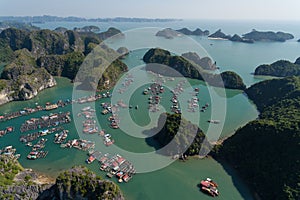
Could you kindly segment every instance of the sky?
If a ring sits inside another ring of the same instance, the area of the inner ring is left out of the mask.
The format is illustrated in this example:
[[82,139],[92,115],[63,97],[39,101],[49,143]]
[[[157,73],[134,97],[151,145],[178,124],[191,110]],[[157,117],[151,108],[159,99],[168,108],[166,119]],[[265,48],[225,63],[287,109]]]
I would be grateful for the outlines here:
[[134,17],[157,18],[199,19],[210,19],[261,20],[300,20],[300,11],[299,13],[300,4],[300,0],[213,0],[0,0],[0,16],[25,16],[52,15],[65,17],[68,16],[73,16],[91,18],[120,17]]

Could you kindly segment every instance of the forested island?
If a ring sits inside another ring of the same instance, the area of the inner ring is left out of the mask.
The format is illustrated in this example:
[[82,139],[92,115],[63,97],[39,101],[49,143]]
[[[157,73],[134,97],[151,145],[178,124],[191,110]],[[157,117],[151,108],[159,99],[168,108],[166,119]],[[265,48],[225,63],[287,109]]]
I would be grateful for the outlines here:
[[170,156],[182,156],[182,158],[189,156],[199,155],[202,147],[208,149],[212,146],[205,140],[205,135],[201,129],[197,125],[193,124],[182,117],[181,114],[176,114],[162,113],[157,123],[164,122],[166,124],[158,124],[158,127],[162,127],[160,131],[152,138],[147,138],[148,141],[153,139],[159,144],[159,148],[164,148],[158,151],[162,154]]
[[216,39],[229,40],[233,42],[237,42],[250,43],[254,43],[254,40],[250,39],[246,39],[242,37],[237,34],[234,34],[233,36],[225,34],[225,32],[224,34],[220,28],[219,30],[218,30],[214,33],[208,36],[209,39]]
[[160,31],[159,30],[156,34],[156,36],[161,37],[163,37],[167,39],[174,39],[172,38],[181,36],[181,33],[178,32],[170,28],[165,28],[167,29],[164,29]]
[[200,36],[207,36],[209,35],[209,31],[208,30],[204,30],[204,31],[199,28],[195,29],[194,31],[190,30],[187,28],[181,28],[183,29],[176,30],[176,31],[181,33],[185,35],[189,35]]
[[53,179],[29,169],[24,169],[13,155],[4,155],[4,154],[0,156],[0,199],[8,200],[13,199],[28,200],[33,199],[46,200],[50,199],[54,200],[63,199],[99,199],[122,200],[124,199],[122,192],[116,184],[110,181],[104,180],[85,167],[77,166],[60,173],[56,180],[51,180]]
[[183,28],[178,30],[174,30],[170,28],[166,28],[156,33],[156,36],[163,37],[167,39],[173,39],[174,37],[178,37],[182,34],[190,36],[192,35],[195,36],[208,36],[209,39],[217,39],[228,40],[233,42],[252,43],[259,41],[280,42],[284,42],[287,40],[295,39],[293,35],[289,33],[280,32],[264,31],[258,31],[254,29],[250,32],[242,35],[242,36],[235,34],[233,36],[225,34],[221,29],[219,29],[215,32],[209,35],[209,31],[208,30],[202,31],[201,29],[197,28],[196,30],[192,31],[186,28]]
[[49,188],[50,189],[45,190],[39,195],[38,200],[46,200],[51,199],[55,200],[62,199],[96,199],[119,200],[123,200],[124,198],[122,193],[118,186],[114,183],[110,181],[101,179],[103,178],[97,175],[85,167],[77,166],[63,172],[56,178],[56,183]]
[[254,74],[257,75],[275,76],[278,77],[295,76],[299,76],[300,74],[300,56],[293,64],[292,62],[285,60],[280,60],[275,62],[271,64],[264,64],[257,67]]
[[157,32],[156,35],[156,36],[163,37],[167,39],[173,39],[175,37],[179,37],[182,35],[180,34],[191,36],[191,35],[196,36],[207,36],[209,35],[209,31],[207,30],[202,31],[200,28],[198,28],[193,31],[192,31],[187,28],[183,28],[178,30],[174,30],[170,28],[166,28],[162,30]]
[[[118,29],[110,28],[106,32],[96,33],[90,31],[95,27],[87,27],[79,31],[65,30],[60,27],[60,31],[40,30],[29,31],[12,28],[5,29],[0,34],[0,63],[6,63],[1,75],[0,84],[0,104],[15,100],[25,100],[30,99],[37,95],[43,89],[55,86],[56,82],[53,76],[61,76],[69,78],[73,80],[85,58],[93,49],[105,39],[118,34],[122,35]],[[123,73],[128,70],[127,66],[121,61],[117,59],[112,63],[102,75],[98,84],[98,89],[101,90],[113,87],[119,76]],[[121,56],[123,56],[107,47],[101,46],[109,52]],[[100,59],[98,62],[100,67]]]
[[299,109],[300,103],[300,77],[289,77],[291,78],[276,79],[264,81],[251,86],[246,92],[250,99],[252,99],[260,112],[259,119],[250,122],[245,126],[237,130],[235,134],[224,142],[221,146],[217,146],[214,154],[217,159],[224,159],[228,162],[235,168],[261,199],[286,199],[290,200],[299,199],[300,195],[300,170],[299,166],[300,158],[300,113]]
[[183,53],[181,56],[185,58],[192,63],[199,66],[205,70],[215,70],[217,69],[216,62],[214,62],[208,57],[204,57],[200,58],[200,57],[197,53],[193,52],[186,52],[188,53]]
[[[144,55],[143,59],[145,63],[150,64],[152,63],[157,64],[165,65],[165,67],[162,66],[153,68],[152,65],[147,65],[145,70],[151,70],[157,73],[168,76],[178,76],[178,72],[183,76],[189,78],[201,80],[205,81],[212,86],[223,87],[231,89],[235,89],[244,90],[246,87],[242,79],[239,75],[234,72],[227,71],[220,74],[215,74],[205,71],[203,67],[193,62],[193,60],[189,61],[185,58],[181,56],[172,56],[171,53],[165,50],[157,48],[152,48]],[[177,71],[177,73],[174,73],[170,70],[168,70],[168,66]]]
[[247,33],[243,35],[244,40],[245,39],[257,41],[269,41],[284,42],[287,40],[295,39],[293,38],[295,37],[291,34],[289,33],[279,32],[265,31],[258,31],[254,29],[249,33]]
[[295,37],[291,34],[289,33],[279,32],[265,31],[258,31],[254,29],[250,32],[242,35],[242,37],[237,34],[234,34],[233,36],[223,33],[221,29],[219,29],[214,33],[208,36],[208,38],[215,39],[220,39],[229,40],[235,42],[253,43],[257,41],[266,41],[285,42],[286,40],[290,40],[294,38]]
[[215,39],[230,39],[231,37],[231,36],[224,33],[223,33],[221,29],[218,30],[214,33],[208,36],[208,38]]

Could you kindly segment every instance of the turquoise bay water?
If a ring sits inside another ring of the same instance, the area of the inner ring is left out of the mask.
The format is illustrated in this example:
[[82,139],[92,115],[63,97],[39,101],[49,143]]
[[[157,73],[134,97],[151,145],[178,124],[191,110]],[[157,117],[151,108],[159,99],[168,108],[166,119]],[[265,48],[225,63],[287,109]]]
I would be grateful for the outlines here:
[[[200,192],[197,186],[200,180],[209,176],[218,182],[221,195],[217,199],[253,199],[249,190],[235,172],[227,165],[208,158],[202,160],[191,158],[186,162],[176,161],[167,167],[157,171],[135,175],[128,184],[119,184],[127,199],[211,199],[206,195]],[[195,42],[203,47],[205,51],[201,52],[201,56],[209,55],[216,61],[221,71],[232,70],[240,74],[248,86],[265,78],[254,77],[250,75],[259,64],[272,62],[278,59],[288,59],[293,61],[300,56],[300,44],[294,40],[283,43],[257,43],[253,44],[233,43],[229,41],[217,41],[199,37],[191,37]],[[50,152],[45,159],[31,161],[27,160],[26,156],[30,149],[19,142],[19,125],[31,117],[39,117],[51,112],[43,112],[0,123],[0,130],[11,125],[16,126],[16,131],[0,139],[0,147],[11,145],[15,146],[18,152],[22,154],[20,161],[22,165],[55,176],[62,170],[67,169],[74,165],[85,165],[100,175],[105,176],[99,169],[99,165],[95,162],[90,165],[85,164],[86,153],[72,149],[62,149],[53,143],[53,135],[49,135],[46,150]],[[221,132],[221,137],[228,137],[238,128],[257,117],[258,113],[253,105],[242,92],[231,90],[226,90],[226,97],[217,95],[221,92],[214,88],[217,100],[225,100],[226,104],[214,104],[204,113],[200,113],[199,125],[205,132],[208,128],[207,120],[211,118],[211,111],[212,107],[220,117],[226,114],[223,128]],[[249,31],[253,28],[261,30],[280,30],[290,32],[300,38],[300,32],[293,23],[278,23],[240,22],[236,23],[226,22],[190,20],[186,21],[167,23],[101,23],[97,24],[103,31],[112,25],[124,31],[135,28],[148,27],[171,27],[176,29],[184,27],[208,29],[212,32],[221,27],[228,34],[237,33],[241,34]],[[25,102],[14,102],[0,106],[0,114],[18,110],[27,107],[34,107],[36,103],[43,105],[47,102],[54,102],[60,99],[67,99],[72,97],[72,85],[68,79],[62,78],[57,78],[58,86],[41,92],[36,98]],[[149,146],[143,138],[132,137],[120,130],[113,130],[108,127],[107,116],[101,115],[100,103],[110,100],[103,99],[96,103],[97,116],[102,128],[107,129],[115,140],[116,146],[134,152],[148,152],[153,151],[154,147]],[[136,44],[138,40],[156,41],[152,44],[169,45],[176,47],[175,52],[179,54],[187,51],[188,46],[182,38],[178,38],[171,41],[155,37],[143,38],[143,36],[135,35],[132,40],[130,37],[120,40],[110,41],[109,46],[114,47],[127,43]],[[139,87],[129,102],[133,105],[139,105],[139,110],[131,110],[131,117],[140,125],[148,124],[149,118],[145,117],[147,97],[140,94],[145,87]],[[147,49],[135,49],[124,61],[131,69],[142,64],[141,59]],[[191,86],[200,88],[200,105],[212,101],[207,88],[201,81],[189,80]],[[52,29],[61,26],[69,28],[86,26],[90,23],[44,23],[37,26]],[[104,147],[101,137],[95,135],[83,136],[97,142],[98,149],[103,152],[114,152],[113,147]],[[63,126],[70,131],[68,139],[77,138],[78,136],[74,123]],[[166,92],[161,104],[169,105],[170,94]],[[71,106],[60,109],[59,111],[71,110]],[[212,130],[218,131],[218,126],[213,126]],[[77,113],[74,113],[73,122],[76,117]],[[224,114],[224,107],[227,108]],[[166,105],[166,110],[170,109]]]
[[[201,193],[197,185],[199,181],[207,176],[213,177],[220,185],[220,190],[222,193],[220,199],[252,199],[248,190],[232,169],[227,168],[210,158],[202,160],[191,158],[186,162],[181,162],[177,161],[167,167],[157,171],[135,175],[133,179],[127,184],[120,184],[121,189],[123,190],[127,199],[191,199],[195,198],[208,199],[211,198]],[[0,123],[1,129],[10,125],[16,126],[16,131],[0,139],[0,147],[11,145],[15,146],[22,155],[20,159],[21,164],[25,167],[29,167],[47,174],[55,176],[62,170],[67,169],[75,165],[83,165],[88,167],[100,175],[105,176],[99,169],[99,165],[95,163],[88,165],[84,162],[87,157],[86,152],[82,152],[74,149],[62,149],[57,145],[52,142],[54,136],[50,135],[46,137],[49,141],[47,142],[46,149],[49,153],[47,157],[43,159],[32,161],[26,159],[26,155],[29,153],[30,149],[18,141],[21,134],[18,130],[19,125],[29,118],[48,114],[51,112],[44,112],[26,116],[10,121]],[[228,100],[228,107],[237,109],[229,109],[227,115],[228,119],[225,123],[224,136],[231,134],[234,129],[241,124],[242,119],[246,122],[256,117],[257,113],[254,107],[243,94],[235,91],[227,91],[231,96]],[[41,92],[36,99],[24,102],[15,102],[4,105],[0,108],[2,112],[8,112],[22,108],[26,106],[34,106],[35,102],[43,104],[49,101],[52,102],[59,98],[66,99],[71,97],[72,85],[68,79],[62,78],[57,78],[58,86]],[[144,139],[139,139],[131,137],[119,130],[113,130],[109,128],[106,120],[108,116],[104,116],[100,114],[100,108],[97,112],[99,121],[102,121],[101,127],[109,131],[109,132],[115,140],[118,147],[135,152],[145,152],[154,151],[153,147],[148,146]],[[138,112],[133,109],[133,115],[137,115],[136,118],[139,118],[138,113],[142,113],[142,105],[146,96],[142,95],[141,90],[136,93],[136,98],[132,98],[132,105],[140,105]],[[99,146],[99,150],[103,152],[110,152],[110,147],[104,147],[99,135],[85,136],[97,142]],[[69,139],[79,137],[73,123],[63,126],[70,131]],[[246,116],[242,113],[235,111],[241,107],[253,114]],[[204,90],[205,87],[197,81],[190,81],[193,85],[199,87]],[[205,120],[200,120],[200,125],[207,125],[205,114],[209,115],[208,111],[202,116]],[[101,102],[106,102],[107,98],[95,103],[98,108]],[[70,109],[70,107],[60,109],[60,111],[65,111]],[[208,101],[209,97],[205,97],[204,103]],[[74,118],[76,117],[76,112]]]

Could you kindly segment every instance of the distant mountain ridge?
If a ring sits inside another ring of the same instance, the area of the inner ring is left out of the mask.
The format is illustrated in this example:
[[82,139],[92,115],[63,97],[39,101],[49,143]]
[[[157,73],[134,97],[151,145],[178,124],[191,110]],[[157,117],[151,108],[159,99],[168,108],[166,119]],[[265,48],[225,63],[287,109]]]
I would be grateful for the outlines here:
[[209,38],[214,39],[222,39],[229,40],[235,42],[253,43],[256,41],[267,41],[284,42],[287,40],[295,39],[293,35],[289,33],[285,33],[280,31],[276,32],[276,33],[272,31],[258,31],[254,29],[250,32],[242,35],[242,37],[236,34],[233,36],[223,33],[221,29],[219,29],[214,33],[208,36]]
[[181,21],[181,19],[174,19],[168,18],[170,19],[154,18],[156,19],[150,18],[131,18],[125,17],[105,18],[86,18],[70,16],[68,17],[62,17],[56,16],[45,15],[41,16],[0,16],[0,21],[7,21],[28,22],[35,23],[56,22],[63,22],[61,21],[70,22],[166,22],[177,21]]
[[209,31],[207,30],[202,31],[200,28],[198,28],[193,31],[192,31],[187,28],[181,28],[183,29],[176,30],[176,31],[186,35],[192,35],[201,36],[205,36],[209,35]]
[[188,28],[184,28],[177,30],[175,30],[171,28],[166,28],[162,30],[161,30],[156,33],[156,36],[163,37],[167,39],[173,39],[175,37],[179,37],[183,35],[181,34],[186,35],[203,36],[207,36],[209,35],[209,31],[207,30],[202,31],[200,28],[198,28],[193,31],[189,30]]

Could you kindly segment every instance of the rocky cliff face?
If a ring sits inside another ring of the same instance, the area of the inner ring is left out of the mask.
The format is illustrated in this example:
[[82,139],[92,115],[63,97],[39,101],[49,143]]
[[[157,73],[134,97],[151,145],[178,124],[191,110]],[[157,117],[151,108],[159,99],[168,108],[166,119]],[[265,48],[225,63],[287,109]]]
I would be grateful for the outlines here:
[[10,97],[11,92],[7,90],[2,90],[0,93],[0,105],[7,103],[14,100],[11,96]]
[[[28,74],[17,76],[16,79],[8,79],[8,87],[2,90],[0,94],[0,105],[14,100],[27,100],[31,99],[36,96],[39,92],[47,88],[48,88],[52,87],[56,85],[56,81],[55,80],[45,69],[41,68],[42,69],[33,69],[32,74]],[[6,75],[10,76],[10,72],[5,72],[7,73]]]
[[56,183],[50,188],[44,191],[37,199],[40,200],[46,200],[50,199],[55,200],[65,200],[69,199],[80,200],[100,199],[117,200],[123,200],[124,198],[118,186],[110,181],[105,181],[100,179],[102,178],[95,175],[95,174],[84,167],[75,167],[71,169],[64,172],[60,174],[56,180]]
[[212,38],[215,39],[213,38],[218,39],[229,39],[232,37],[229,35],[225,35],[227,34],[223,33],[221,29],[218,30],[214,33],[208,36],[210,38]]
[[[44,190],[48,189],[51,185],[45,184],[47,185],[40,185],[35,184],[31,185],[16,185],[0,189],[1,194],[4,196],[9,196],[9,197],[13,196],[13,199],[16,200],[28,200],[37,199],[39,195],[43,193]],[[8,198],[2,198],[5,199],[10,199]]]
[[23,169],[15,158],[9,157],[5,155],[0,155],[0,173],[1,177],[0,182],[0,199],[7,200],[30,200],[34,199],[45,200],[67,200],[71,199],[78,200],[92,200],[96,199],[117,200],[124,200],[123,194],[117,185],[111,181],[101,180],[103,179],[84,167],[74,167],[61,173],[56,179],[47,176],[36,172],[31,169]]
[[209,35],[209,31],[207,30],[203,31],[199,28],[198,28],[193,31],[190,30],[186,28],[183,28],[176,31],[179,32],[185,35],[190,35],[203,36],[207,36]]
[[191,61],[203,68],[203,69],[208,70],[215,70],[217,69],[216,65],[209,57],[205,57],[201,58],[200,57],[197,53],[193,52],[188,52],[183,54],[182,53],[182,57],[186,58],[187,60],[191,62]]
[[[110,28],[106,31],[101,33],[95,33],[91,31],[85,32],[79,32],[60,28],[56,31],[46,30],[36,30],[31,32],[12,28],[8,28],[0,33],[0,62],[9,63],[2,72],[0,82],[0,105],[15,100],[25,100],[33,98],[42,90],[56,85],[56,80],[51,76],[62,76],[74,80],[81,65],[88,54],[106,38],[118,34],[122,35],[121,31],[114,28]],[[106,76],[101,78],[109,81],[109,88],[113,86],[120,74],[127,70],[127,66],[119,60],[107,68]],[[105,88],[101,80],[99,83],[99,88]],[[106,50],[109,52],[114,50],[107,47]],[[125,54],[121,48],[122,52],[121,56],[127,54],[127,49]],[[85,27],[89,29],[94,27]]]
[[180,33],[170,28],[165,28],[167,29],[164,29],[160,31],[159,30],[156,34],[156,36],[161,37],[163,37],[167,39],[173,39],[175,37],[179,37],[180,35]]
[[13,62],[6,66],[1,75],[1,82],[5,82],[5,87],[1,87],[0,98],[0,105],[7,102],[15,100],[26,100],[30,99],[34,97],[41,91],[48,88],[55,86],[56,82],[54,78],[43,68],[38,68],[35,66],[35,62],[33,57],[30,52],[26,49],[21,49],[23,50],[16,51],[16,57]]

